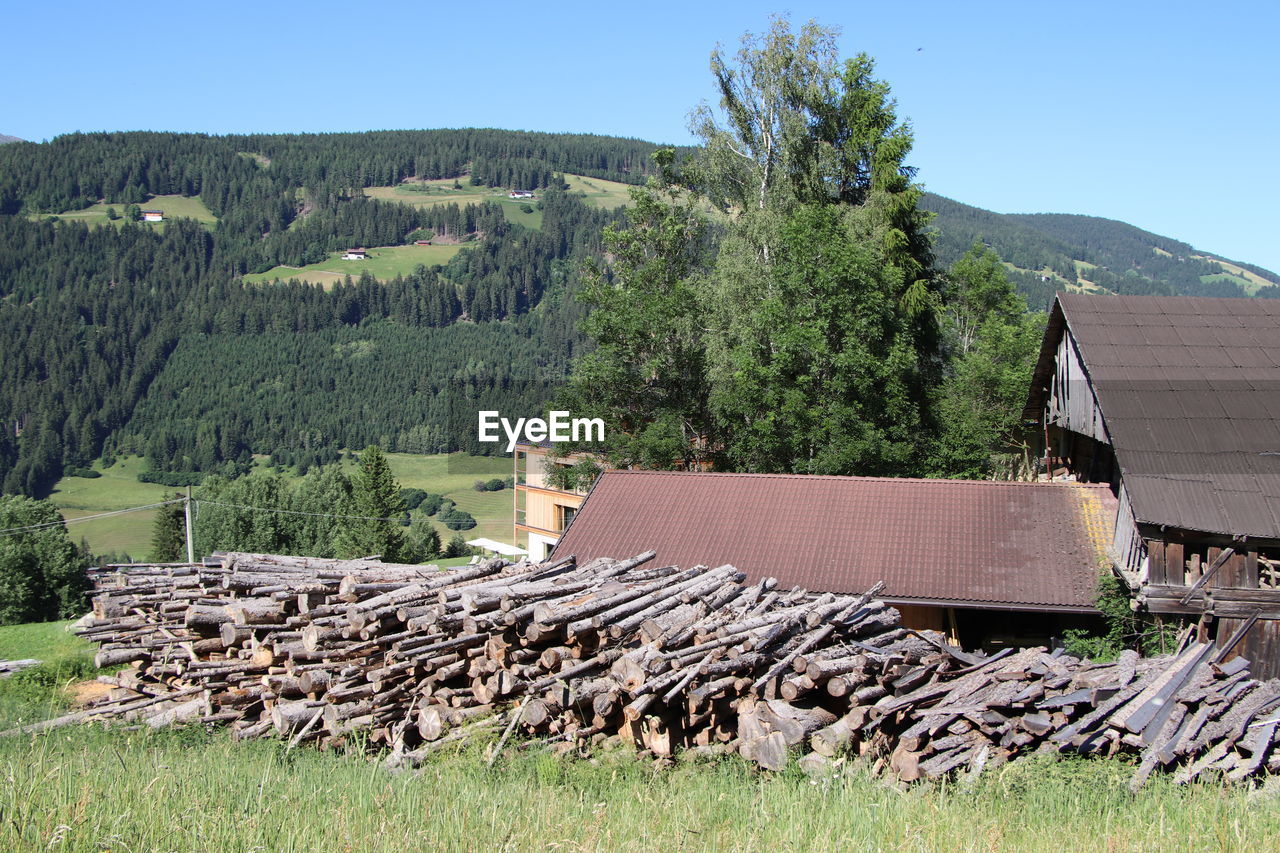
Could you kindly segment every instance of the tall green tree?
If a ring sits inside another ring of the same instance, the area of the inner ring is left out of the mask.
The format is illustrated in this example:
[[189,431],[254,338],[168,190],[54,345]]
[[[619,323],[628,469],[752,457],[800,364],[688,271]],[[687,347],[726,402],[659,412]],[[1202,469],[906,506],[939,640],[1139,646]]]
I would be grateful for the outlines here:
[[338,543],[338,556],[351,557],[379,554],[385,561],[397,562],[405,559],[406,540],[398,519],[405,513],[405,505],[400,495],[401,487],[393,474],[382,450],[374,444],[360,453],[360,464],[352,479],[352,492],[348,513],[356,518],[347,519]]
[[[713,341],[711,355],[717,364],[711,402],[727,436],[726,461],[733,470],[828,474],[898,475],[915,472],[919,464],[918,443],[925,426],[922,382],[913,324],[888,295],[896,282],[893,271],[857,235],[843,206],[805,204],[783,215],[766,288],[759,289],[745,276],[724,275],[718,292],[732,297],[723,304],[721,335]],[[742,255],[721,256],[721,270],[728,273]]]
[[1025,299],[1017,293],[997,253],[979,242],[953,264],[947,275],[946,298],[942,318],[948,356],[947,375],[938,390],[935,405],[941,427],[929,456],[929,475],[974,478],[1008,475],[1016,470],[1023,446],[1021,416],[1046,320],[1043,312],[1028,313]]
[[840,62],[835,31],[810,23],[794,33],[786,19],[776,18],[766,35],[746,37],[732,62],[718,51],[712,54],[712,69],[721,93],[718,112],[706,105],[696,114],[694,128],[705,144],[690,172],[696,187],[729,221],[703,300],[711,403],[727,464],[738,470],[902,475],[920,472],[924,458],[922,446],[932,430],[928,393],[939,372],[938,286],[912,169],[904,162],[913,142],[909,126],[899,121],[887,85],[873,77],[874,64],[865,54]]
[[74,617],[84,613],[90,584],[85,569],[84,558],[70,539],[57,508],[47,502],[16,496],[0,496],[0,530],[38,527],[0,534],[0,624],[11,624]]
[[929,390],[939,377],[938,284],[912,169],[904,163],[913,139],[868,56],[839,60],[835,31],[810,23],[794,33],[787,19],[776,18],[764,36],[747,35],[732,60],[716,50],[710,64],[722,98],[696,110],[692,126],[704,145],[678,173],[666,161],[663,185],[638,194],[626,226],[607,233],[610,267],[589,277],[581,299],[594,309],[583,326],[598,348],[577,361],[571,385],[611,426],[615,463],[657,468],[717,466],[736,470],[908,475],[922,471],[932,425]]
[[[176,503],[160,507],[157,511],[153,525],[151,548],[151,559],[157,562],[177,562],[186,558],[185,541],[185,511],[183,505]],[[176,493],[162,497],[166,500],[181,497]]]
[[593,309],[582,325],[597,346],[576,361],[569,385],[566,404],[577,412],[606,419],[606,450],[614,465],[658,469],[699,466],[709,459],[714,442],[705,364],[705,338],[701,289],[710,260],[711,234],[694,196],[672,185],[671,151],[657,154],[666,177],[631,191],[633,206],[628,210],[625,227],[606,227],[603,238],[609,264],[588,266],[578,299]]

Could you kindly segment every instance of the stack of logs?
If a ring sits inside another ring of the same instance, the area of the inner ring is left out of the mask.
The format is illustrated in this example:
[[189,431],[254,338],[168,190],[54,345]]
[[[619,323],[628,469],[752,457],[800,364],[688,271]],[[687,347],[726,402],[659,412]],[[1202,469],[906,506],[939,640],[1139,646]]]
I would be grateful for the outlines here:
[[1236,779],[1279,768],[1280,683],[1253,681],[1242,658],[1228,660],[1209,646],[1185,642],[1176,654],[1146,660],[1128,652],[1112,663],[1095,663],[1039,648],[983,656],[951,647],[937,633],[903,629],[897,611],[875,598],[879,587],[860,595],[811,594],[802,589],[780,590],[772,578],[749,584],[735,568],[653,566],[651,552],[628,559],[512,564],[496,559],[457,569],[240,554],[192,565],[118,566],[98,577],[93,613],[79,623],[78,634],[99,643],[98,665],[129,665],[106,681],[116,688],[97,704],[37,728],[90,719],[123,718],[157,727],[180,720],[227,725],[238,739],[274,735],[331,747],[359,740],[384,751],[393,766],[415,766],[436,749],[484,735],[503,744],[513,731],[568,749],[621,741],[660,759],[680,749],[738,753],[770,770],[784,766],[792,749],[806,751],[801,766],[818,773],[844,754],[859,754],[904,780],[977,772],[1025,754],[1052,752],[1140,755],[1135,786],[1157,768],[1177,769],[1184,781],[1214,770]]

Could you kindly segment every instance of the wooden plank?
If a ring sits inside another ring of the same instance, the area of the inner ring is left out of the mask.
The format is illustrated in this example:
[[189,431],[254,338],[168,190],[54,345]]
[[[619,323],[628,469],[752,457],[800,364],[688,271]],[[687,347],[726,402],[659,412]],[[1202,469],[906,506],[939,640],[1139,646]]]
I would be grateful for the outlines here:
[[1147,583],[1157,585],[1163,585],[1169,582],[1166,571],[1166,543],[1162,540],[1147,539],[1145,543],[1148,554],[1148,570]]
[[1218,618],[1244,619],[1255,615],[1266,621],[1275,621],[1280,620],[1280,606],[1276,605],[1263,606],[1245,602],[1219,601],[1215,600],[1210,603],[1208,611]]
[[1248,549],[1244,555],[1239,586],[1253,589],[1260,588],[1259,577],[1258,552],[1257,549]]
[[[1232,655],[1235,648],[1246,636],[1258,620],[1258,615],[1254,614],[1239,625],[1227,639],[1219,636],[1218,651],[1213,659],[1213,663],[1219,664],[1229,659]],[[1230,623],[1224,621],[1220,627],[1226,628]]]
[[1239,588],[1248,586],[1244,583],[1244,571],[1245,553],[1235,552],[1228,557],[1219,570],[1216,580],[1219,588]]
[[1247,658],[1252,662],[1250,667],[1251,673],[1255,678],[1267,679],[1280,677],[1280,622],[1273,620],[1260,620],[1248,633],[1236,650],[1242,656]]
[[1236,603],[1248,603],[1260,606],[1273,606],[1280,605],[1280,590],[1264,589],[1250,589],[1237,588],[1233,589],[1219,589],[1208,592],[1207,598],[1219,603],[1229,602]]
[[1180,604],[1177,600],[1159,599],[1148,599],[1144,604],[1145,609],[1150,613],[1188,615],[1197,615],[1205,611],[1205,600],[1194,601],[1187,605]]
[[1184,553],[1184,547],[1182,543],[1169,542],[1166,546],[1166,576],[1171,584],[1182,585],[1187,583]]

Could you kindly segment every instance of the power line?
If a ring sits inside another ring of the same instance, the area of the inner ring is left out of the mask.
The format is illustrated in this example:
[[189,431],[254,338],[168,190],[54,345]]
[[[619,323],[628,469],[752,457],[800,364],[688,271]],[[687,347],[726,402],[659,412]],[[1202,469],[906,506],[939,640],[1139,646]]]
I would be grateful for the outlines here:
[[[330,513],[313,512],[251,506],[204,499],[192,499],[191,503],[198,507],[202,504],[246,511],[323,518],[393,522],[401,522],[404,517],[378,517]],[[162,507],[186,502],[186,498],[179,498],[156,503],[62,520],[0,530],[0,535],[4,535],[49,528]],[[506,516],[471,516],[478,521],[506,520]]]
[[403,516],[391,518],[300,511],[271,508],[256,507],[244,505],[227,503],[213,500],[193,499],[195,505],[205,504],[249,511],[314,517],[396,522],[402,521]]
[[133,507],[96,514],[20,527],[10,528],[0,530],[0,535],[10,534],[27,531],[44,529],[91,520],[160,507],[184,502],[185,498],[180,498],[137,507]]

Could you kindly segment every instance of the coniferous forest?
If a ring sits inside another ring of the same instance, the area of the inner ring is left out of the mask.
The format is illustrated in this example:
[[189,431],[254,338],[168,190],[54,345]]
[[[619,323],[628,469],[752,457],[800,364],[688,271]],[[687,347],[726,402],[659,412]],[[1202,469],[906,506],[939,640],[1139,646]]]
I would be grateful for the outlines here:
[[[651,168],[651,143],[612,138],[468,130],[300,136],[222,137],[149,133],[75,134],[44,144],[16,143],[0,148],[0,390],[0,482],[5,492],[42,496],[66,469],[119,453],[147,454],[155,471],[235,471],[253,453],[269,453],[288,463],[322,461],[340,447],[381,446],[422,452],[467,449],[447,428],[448,413],[473,398],[511,407],[537,407],[563,375],[580,339],[572,290],[581,258],[599,253],[601,229],[616,216],[560,190],[564,173],[638,183]],[[423,231],[469,242],[450,262],[380,282],[365,274],[326,290],[307,283],[245,284],[240,276],[282,264],[301,265],[350,246],[395,246]],[[394,184],[409,176],[539,189],[540,229],[510,223],[494,203],[416,207],[363,197],[363,187]],[[218,219],[212,228],[182,218],[166,222],[163,231],[125,221],[114,227],[93,227],[48,215],[104,202],[125,208],[159,194],[198,196]]]

